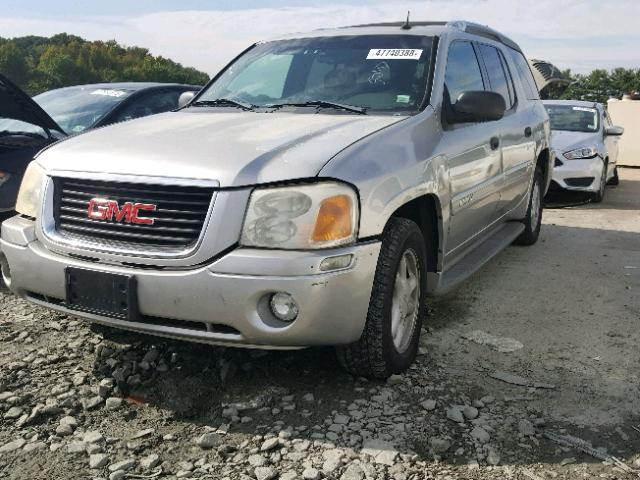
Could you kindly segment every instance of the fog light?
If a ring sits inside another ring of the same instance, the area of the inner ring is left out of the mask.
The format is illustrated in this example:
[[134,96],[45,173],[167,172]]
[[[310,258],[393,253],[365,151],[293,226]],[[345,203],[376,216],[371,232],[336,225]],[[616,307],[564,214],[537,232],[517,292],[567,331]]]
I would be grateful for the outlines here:
[[320,271],[330,271],[344,268],[348,267],[351,263],[353,256],[352,254],[339,255],[341,256],[330,257],[323,259],[320,264]]
[[290,294],[281,292],[271,295],[270,304],[271,311],[275,317],[282,321],[291,322],[297,318],[299,311],[298,305]]

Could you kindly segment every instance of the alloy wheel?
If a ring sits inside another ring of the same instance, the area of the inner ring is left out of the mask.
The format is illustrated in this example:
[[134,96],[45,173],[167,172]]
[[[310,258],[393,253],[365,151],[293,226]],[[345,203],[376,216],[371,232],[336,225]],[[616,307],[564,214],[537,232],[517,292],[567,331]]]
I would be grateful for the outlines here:
[[411,249],[407,249],[403,254],[399,263],[395,279],[391,310],[391,334],[394,345],[399,352],[406,351],[410,343],[419,313],[420,297],[420,271],[418,257],[416,253]]

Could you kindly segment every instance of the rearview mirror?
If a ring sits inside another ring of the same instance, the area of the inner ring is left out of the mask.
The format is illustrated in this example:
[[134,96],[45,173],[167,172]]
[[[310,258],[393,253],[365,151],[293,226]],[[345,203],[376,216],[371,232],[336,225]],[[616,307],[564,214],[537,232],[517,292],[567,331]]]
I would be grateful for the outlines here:
[[454,123],[493,121],[501,119],[506,111],[506,104],[502,95],[494,92],[486,91],[467,91],[460,94],[453,107],[455,114]]
[[619,126],[611,126],[605,128],[605,135],[610,136],[619,136],[623,134],[624,132],[624,128]]
[[178,101],[178,108],[181,108],[188,104],[195,96],[196,92],[192,91],[185,91],[179,96]]

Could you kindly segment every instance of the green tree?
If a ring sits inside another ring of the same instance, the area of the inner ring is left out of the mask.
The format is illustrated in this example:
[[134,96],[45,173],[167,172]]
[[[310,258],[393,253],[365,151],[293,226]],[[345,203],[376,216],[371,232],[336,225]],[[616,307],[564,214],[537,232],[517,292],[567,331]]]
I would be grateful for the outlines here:
[[19,84],[24,84],[27,82],[29,71],[29,67],[26,60],[18,47],[14,44],[10,42],[0,44],[0,71],[15,82]]
[[10,39],[0,38],[0,72],[7,76],[29,93],[34,95],[50,89],[88,83],[130,81],[147,81],[188,83],[202,86],[210,79],[205,73],[159,56],[153,56],[147,49],[138,47],[123,47],[113,40],[107,42],[97,41],[90,42],[76,36],[63,33],[48,37],[29,36]]
[[610,71],[599,69],[594,70],[588,74],[573,74],[568,70],[563,73],[565,77],[571,79],[571,83],[568,88],[564,90],[555,90],[550,94],[550,98],[555,98],[596,101],[605,103],[610,98],[618,98],[627,93],[640,91],[640,69],[633,69],[617,68]]

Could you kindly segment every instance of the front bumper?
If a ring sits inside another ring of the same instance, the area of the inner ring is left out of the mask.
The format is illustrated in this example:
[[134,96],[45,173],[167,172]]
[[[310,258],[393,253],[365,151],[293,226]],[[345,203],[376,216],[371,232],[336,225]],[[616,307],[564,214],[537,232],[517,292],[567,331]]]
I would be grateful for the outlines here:
[[[359,339],[364,326],[380,247],[380,242],[370,242],[338,249],[305,252],[249,249],[237,249],[205,266],[189,269],[151,269],[90,262],[51,252],[36,238],[33,221],[15,216],[3,223],[1,245],[10,273],[10,287],[13,292],[35,303],[98,323],[119,328],[167,337],[220,345],[272,348],[297,348],[314,345],[333,345],[349,343]],[[65,269],[68,266],[136,276],[140,319],[134,322],[70,310],[66,305]],[[299,317],[289,324],[279,321],[269,312],[268,299],[274,292],[286,292],[292,295],[299,305]],[[354,255],[349,267],[327,273],[320,272],[319,265],[324,258],[344,254]]]
[[552,179],[560,188],[573,191],[594,192],[599,192],[599,184],[604,164],[603,160],[598,156],[591,159],[574,160],[558,159],[563,164],[559,166],[557,160],[553,170]]

